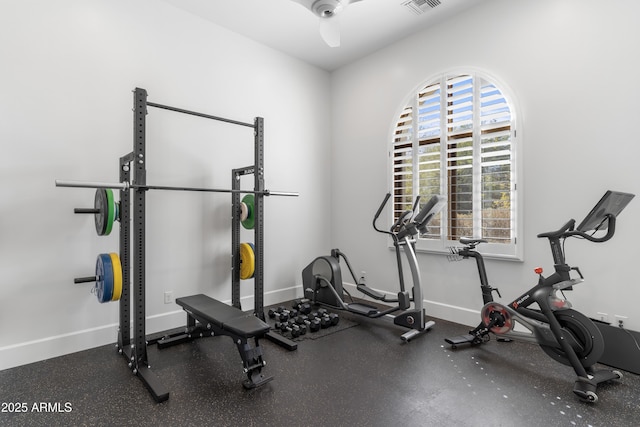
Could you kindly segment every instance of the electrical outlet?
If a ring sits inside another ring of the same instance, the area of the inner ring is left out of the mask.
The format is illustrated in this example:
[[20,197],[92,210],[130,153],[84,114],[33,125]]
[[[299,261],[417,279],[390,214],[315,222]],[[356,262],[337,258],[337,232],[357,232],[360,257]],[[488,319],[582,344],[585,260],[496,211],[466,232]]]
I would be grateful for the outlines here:
[[609,320],[609,316],[607,313],[601,312],[597,312],[598,318],[601,322],[610,323]]
[[361,283],[365,283],[366,281],[366,271],[362,270],[360,274],[360,278],[359,282]]
[[165,291],[164,294],[164,302],[165,304],[169,304],[173,303],[173,291]]
[[624,326],[624,321],[628,319],[628,317],[627,316],[619,315],[615,315],[616,323],[620,328],[623,328]]

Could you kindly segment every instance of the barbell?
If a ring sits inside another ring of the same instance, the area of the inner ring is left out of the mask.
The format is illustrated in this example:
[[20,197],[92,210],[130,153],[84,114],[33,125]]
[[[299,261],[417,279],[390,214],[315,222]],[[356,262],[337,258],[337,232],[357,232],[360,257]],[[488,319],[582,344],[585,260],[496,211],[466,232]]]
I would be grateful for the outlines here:
[[266,196],[287,196],[296,197],[300,194],[296,192],[291,192],[264,190],[244,190],[197,187],[164,186],[152,185],[144,185],[126,182],[116,183],[88,181],[79,181],[55,180],[56,187],[96,188],[115,189],[127,190],[129,189],[152,190],[182,191],[203,192],[235,193],[248,194],[260,194]]

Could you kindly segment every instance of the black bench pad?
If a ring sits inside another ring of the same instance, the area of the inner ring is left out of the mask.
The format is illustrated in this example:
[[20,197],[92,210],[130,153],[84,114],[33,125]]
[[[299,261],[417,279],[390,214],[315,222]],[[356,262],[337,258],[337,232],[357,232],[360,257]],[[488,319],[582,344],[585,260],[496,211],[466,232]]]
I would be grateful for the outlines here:
[[249,338],[259,335],[263,335],[270,330],[270,326],[259,318],[250,313],[246,313],[241,310],[202,294],[190,296],[176,299],[176,303],[195,316],[201,318],[223,330],[231,332],[239,336]]

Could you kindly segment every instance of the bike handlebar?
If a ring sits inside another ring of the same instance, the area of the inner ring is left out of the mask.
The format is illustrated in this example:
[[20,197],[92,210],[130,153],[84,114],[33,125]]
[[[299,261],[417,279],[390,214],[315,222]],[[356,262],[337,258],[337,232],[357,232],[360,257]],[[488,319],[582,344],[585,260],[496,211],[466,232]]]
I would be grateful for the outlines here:
[[560,228],[559,230],[550,232],[541,233],[537,235],[537,237],[542,238],[542,237],[551,238],[556,238],[565,237],[564,235],[567,231],[571,231],[574,229],[575,225],[575,220],[571,219]]
[[539,238],[545,237],[543,238],[555,239],[571,237],[581,237],[592,242],[599,243],[605,242],[611,239],[615,233],[616,216],[608,214],[606,218],[608,222],[607,227],[607,234],[601,237],[595,237],[582,231],[574,230],[576,220],[572,219],[563,225],[559,230],[555,231],[538,234]]

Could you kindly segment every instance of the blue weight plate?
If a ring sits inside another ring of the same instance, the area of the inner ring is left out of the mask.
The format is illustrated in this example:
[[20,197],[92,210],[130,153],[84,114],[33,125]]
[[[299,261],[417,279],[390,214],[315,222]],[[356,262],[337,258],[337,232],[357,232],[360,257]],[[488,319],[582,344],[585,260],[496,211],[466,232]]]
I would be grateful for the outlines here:
[[114,283],[113,265],[110,254],[99,254],[96,261],[96,269],[95,274],[97,278],[95,288],[97,297],[99,302],[103,303],[111,301],[113,295]]

